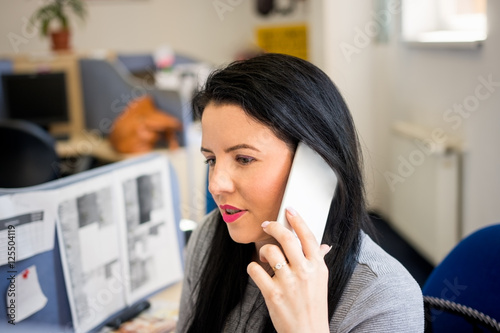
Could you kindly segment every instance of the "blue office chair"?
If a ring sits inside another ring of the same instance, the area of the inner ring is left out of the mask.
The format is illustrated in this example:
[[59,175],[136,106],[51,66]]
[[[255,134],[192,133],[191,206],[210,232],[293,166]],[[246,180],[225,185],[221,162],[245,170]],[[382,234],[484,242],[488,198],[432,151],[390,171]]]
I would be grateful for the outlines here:
[[50,134],[37,125],[26,121],[16,120],[5,120],[0,120],[0,155],[3,159],[0,163],[0,188],[17,188],[36,185],[58,178],[60,169],[59,160],[55,147],[55,141]]
[[461,241],[432,272],[423,287],[424,303],[426,311],[426,332],[500,332],[500,223],[478,230]]

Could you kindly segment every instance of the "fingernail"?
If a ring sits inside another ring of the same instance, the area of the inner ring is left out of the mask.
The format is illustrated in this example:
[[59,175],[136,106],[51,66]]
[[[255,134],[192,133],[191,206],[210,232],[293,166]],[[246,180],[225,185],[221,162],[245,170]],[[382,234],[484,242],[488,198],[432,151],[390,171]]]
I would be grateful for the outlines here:
[[292,216],[296,216],[297,214],[296,210],[291,207],[287,207],[286,209]]
[[264,221],[261,225],[262,228],[266,228],[271,222],[267,221]]

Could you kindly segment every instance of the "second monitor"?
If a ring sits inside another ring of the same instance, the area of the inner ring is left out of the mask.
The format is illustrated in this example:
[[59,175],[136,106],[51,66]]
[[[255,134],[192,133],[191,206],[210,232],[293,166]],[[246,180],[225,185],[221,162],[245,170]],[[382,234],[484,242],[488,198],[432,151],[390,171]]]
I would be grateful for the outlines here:
[[64,72],[49,72],[45,73],[28,73],[2,74],[2,81],[7,117],[11,119],[16,119],[29,121],[39,125],[49,130],[54,124],[67,123],[69,120],[69,112],[66,79]]

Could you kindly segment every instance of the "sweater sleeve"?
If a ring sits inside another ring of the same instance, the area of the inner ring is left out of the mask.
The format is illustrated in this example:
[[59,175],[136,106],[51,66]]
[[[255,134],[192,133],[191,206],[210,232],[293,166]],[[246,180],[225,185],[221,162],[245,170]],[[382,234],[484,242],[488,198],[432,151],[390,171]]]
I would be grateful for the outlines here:
[[354,332],[358,333],[365,332],[424,332],[424,313],[422,296],[419,289],[412,285],[408,285],[407,281],[401,280],[396,276],[385,279],[376,279],[369,287],[361,291],[349,310],[349,312],[340,326],[338,332]]
[[347,287],[331,322],[331,332],[424,332],[424,314],[422,293],[418,284],[403,266],[377,246],[369,237],[365,240],[359,262]]

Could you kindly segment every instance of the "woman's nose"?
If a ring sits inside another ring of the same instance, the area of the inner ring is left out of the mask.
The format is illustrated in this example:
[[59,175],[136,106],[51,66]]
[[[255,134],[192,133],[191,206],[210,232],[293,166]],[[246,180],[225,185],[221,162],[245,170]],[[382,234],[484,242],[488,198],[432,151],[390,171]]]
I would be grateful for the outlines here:
[[234,189],[234,183],[229,172],[219,165],[217,165],[209,172],[209,192],[214,196],[224,193],[231,193]]

